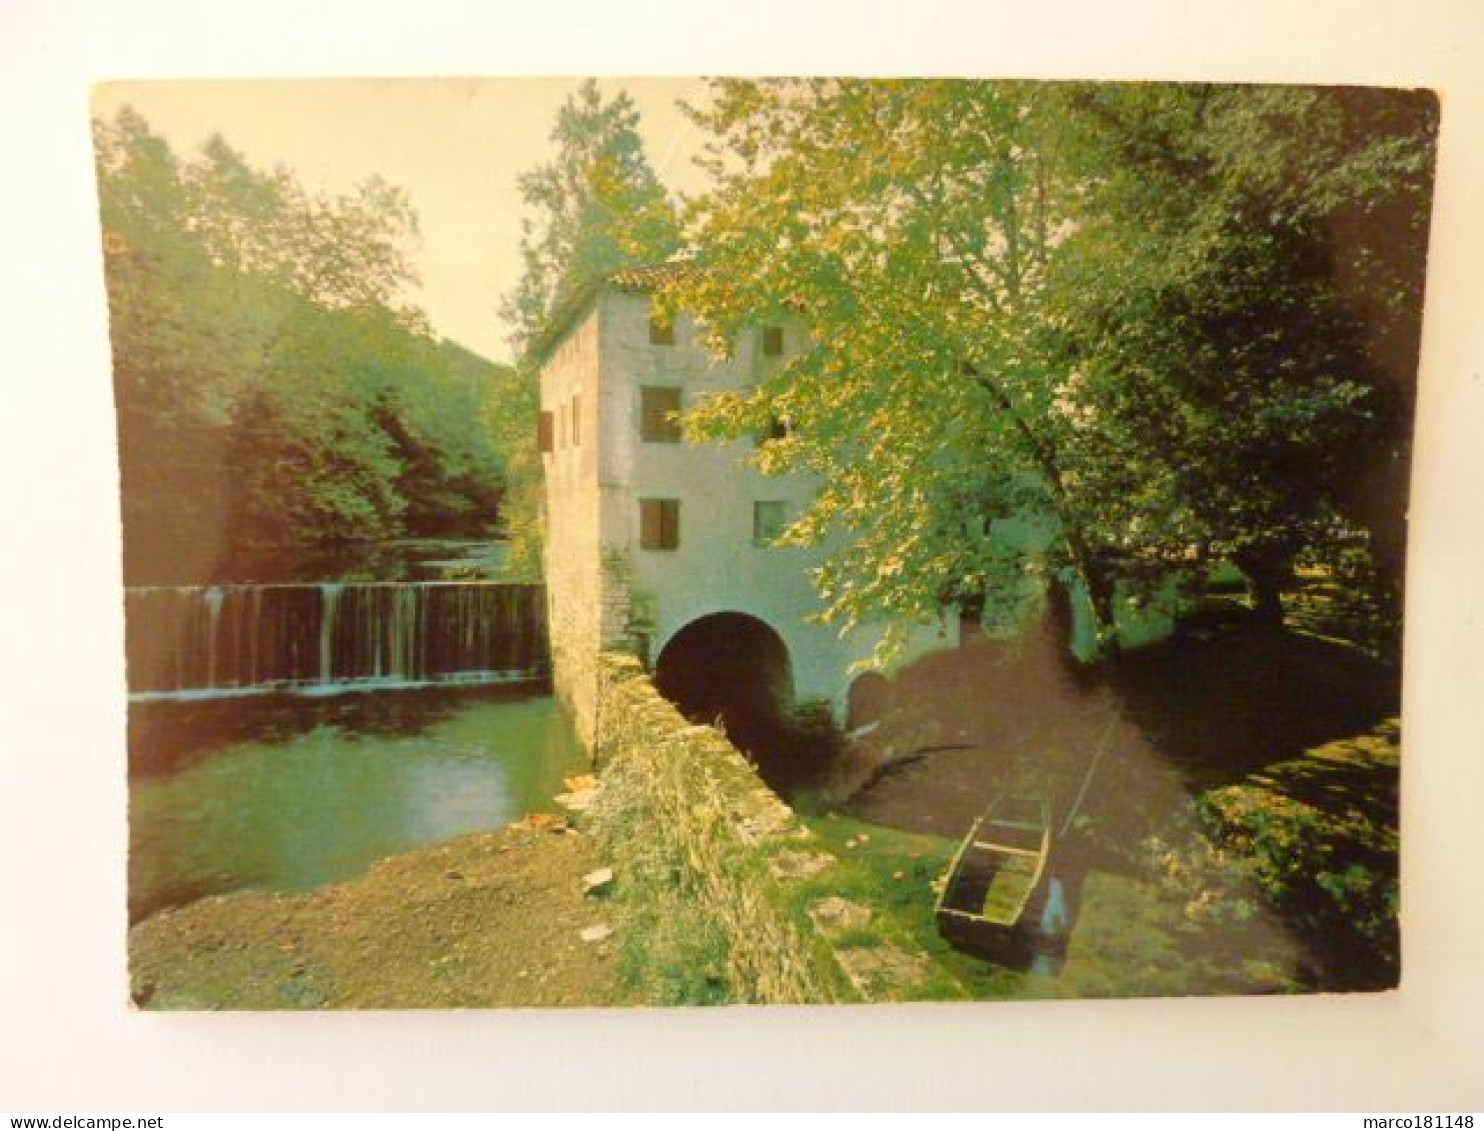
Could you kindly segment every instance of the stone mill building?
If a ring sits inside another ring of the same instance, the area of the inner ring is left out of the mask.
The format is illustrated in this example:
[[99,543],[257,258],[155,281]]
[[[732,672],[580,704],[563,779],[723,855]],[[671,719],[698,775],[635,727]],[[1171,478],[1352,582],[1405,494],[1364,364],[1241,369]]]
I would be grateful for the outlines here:
[[[801,325],[758,326],[737,341],[726,359],[707,352],[693,319],[682,312],[668,319],[654,305],[653,292],[673,266],[621,270],[580,293],[564,306],[533,349],[540,366],[540,442],[544,472],[549,633],[558,695],[566,701],[584,739],[593,736],[599,651],[612,648],[632,649],[654,671],[661,689],[697,675],[731,683],[765,675],[770,691],[784,709],[826,705],[842,720],[855,663],[871,654],[879,636],[861,629],[842,637],[835,628],[808,619],[821,608],[810,574],[831,548],[776,546],[777,534],[809,504],[817,485],[807,475],[766,476],[746,463],[756,440],[695,444],[684,439],[677,417],[710,393],[749,387],[804,345]],[[921,630],[909,644],[908,655],[953,643],[935,630]]]

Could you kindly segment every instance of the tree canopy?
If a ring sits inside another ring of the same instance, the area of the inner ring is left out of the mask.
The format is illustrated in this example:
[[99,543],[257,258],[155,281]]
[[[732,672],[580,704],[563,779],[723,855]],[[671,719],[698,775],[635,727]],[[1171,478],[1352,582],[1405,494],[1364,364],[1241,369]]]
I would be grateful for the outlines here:
[[949,601],[1007,618],[1050,577],[1084,589],[1109,647],[1115,588],[1222,558],[1242,564],[1269,613],[1295,555],[1356,520],[1353,485],[1380,465],[1405,463],[1407,386],[1413,376],[1436,110],[1430,98],[1402,92],[1238,87],[832,79],[719,81],[695,120],[709,132],[714,190],[690,205],[690,235],[709,272],[688,277],[675,298],[697,308],[721,344],[740,329],[795,312],[811,329],[811,347],[749,394],[712,399],[691,421],[699,435],[744,435],[783,415],[793,430],[757,453],[765,470],[812,469],[825,483],[817,503],[789,535],[808,542],[842,529],[850,536],[820,576],[830,616],[844,622],[933,615]]
[[245,547],[486,530],[492,521],[504,463],[481,421],[495,367],[451,343],[435,341],[406,295],[414,279],[408,256],[418,228],[405,194],[374,177],[342,197],[309,194],[287,170],[258,171],[218,136],[193,159],[181,160],[137,113],[126,110],[95,128],[119,423],[126,575],[133,583],[182,574],[208,581],[222,559]]
[[493,422],[510,454],[507,523],[512,538],[507,569],[515,576],[538,576],[541,569],[540,516],[541,465],[535,439],[539,375],[527,351],[564,301],[587,286],[621,267],[664,261],[681,248],[681,229],[675,209],[644,154],[637,109],[624,91],[605,101],[594,79],[588,79],[563,104],[551,133],[552,159],[521,173],[517,184],[527,209],[520,249],[523,271],[515,289],[502,300],[500,312],[519,362],[502,389],[503,405]]
[[518,357],[545,325],[565,297],[620,267],[665,260],[681,247],[681,231],[673,205],[649,164],[638,129],[639,114],[625,91],[605,101],[595,80],[588,78],[560,109],[551,136],[553,159],[522,172],[517,180],[521,198],[531,212],[523,219],[520,251],[523,271],[515,289],[502,300],[501,311]]

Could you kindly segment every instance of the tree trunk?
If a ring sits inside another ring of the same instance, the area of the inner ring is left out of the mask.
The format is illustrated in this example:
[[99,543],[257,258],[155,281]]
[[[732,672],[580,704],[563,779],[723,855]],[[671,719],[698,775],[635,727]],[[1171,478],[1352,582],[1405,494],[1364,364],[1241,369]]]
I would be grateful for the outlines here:
[[1283,624],[1284,615],[1281,597],[1283,590],[1291,585],[1293,580],[1292,556],[1286,553],[1270,551],[1253,551],[1236,555],[1237,564],[1247,576],[1254,607],[1254,620],[1261,625],[1277,628]]
[[1113,583],[1101,569],[1094,568],[1089,575],[1085,575],[1094,616],[1095,641],[1097,656],[1101,658],[1115,654],[1121,649],[1116,627],[1113,600]]

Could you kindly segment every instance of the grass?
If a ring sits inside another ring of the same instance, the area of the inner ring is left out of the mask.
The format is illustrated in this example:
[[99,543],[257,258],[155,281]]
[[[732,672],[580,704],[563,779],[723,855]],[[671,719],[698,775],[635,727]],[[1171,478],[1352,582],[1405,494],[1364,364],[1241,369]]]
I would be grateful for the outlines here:
[[[1295,633],[1236,630],[1212,643],[1177,641],[1130,658],[1120,668],[1119,703],[1150,742],[1146,755],[1105,765],[1092,832],[1120,847],[1120,860],[1095,863],[1087,876],[1066,962],[1053,976],[1007,969],[955,951],[939,938],[934,921],[935,888],[957,846],[953,837],[913,834],[826,812],[805,816],[820,845],[844,862],[813,880],[804,899],[838,893],[873,910],[873,929],[909,940],[932,961],[934,994],[945,998],[1108,997],[1376,988],[1394,982],[1397,741],[1394,674],[1368,660],[1347,639],[1318,636],[1308,622]],[[1201,843],[1170,839],[1162,867],[1144,838],[1186,811],[1205,813],[1207,828],[1193,830]],[[1308,579],[1303,595],[1316,601],[1324,594]]]
[[927,955],[932,965],[925,981],[911,990],[911,1000],[962,1000],[980,997],[1014,997],[1021,979],[1014,971],[998,970],[988,986],[976,986],[952,960],[955,955],[939,937],[933,924],[934,883],[940,878],[957,846],[946,838],[911,833],[870,824],[847,816],[832,813],[801,818],[814,835],[809,849],[838,857],[840,863],[816,876],[793,885],[794,915],[806,921],[809,905],[829,896],[839,896],[869,908],[874,915],[870,926],[841,936],[839,942],[851,945],[877,945],[900,940]]
[[1400,771],[1400,721],[1392,717],[1371,732],[1311,748],[1300,757],[1271,765],[1237,785],[1207,793],[1199,803],[1208,834],[1240,861],[1241,871],[1255,882],[1269,906],[1281,911],[1297,936],[1303,939],[1327,987],[1346,989],[1376,989],[1395,985],[1399,972],[1398,794]]
[[706,1005],[729,1004],[738,1000],[737,991],[728,969],[729,943],[719,923],[698,912],[699,900],[673,888],[649,883],[617,902],[620,917],[619,976],[627,1005]]
[[[818,968],[817,951],[866,953],[877,972],[863,995],[873,1000],[986,1000],[1292,992],[1315,988],[1369,988],[1370,949],[1386,950],[1394,933],[1395,727],[1391,722],[1362,738],[1395,710],[1395,673],[1369,660],[1343,638],[1325,639],[1306,623],[1301,632],[1260,631],[1218,615],[1209,634],[1177,638],[1123,659],[1101,694],[1114,698],[1132,736],[1120,758],[1108,758],[1097,785],[1101,804],[1088,804],[1082,833],[1099,838],[1085,878],[1071,896],[1077,918],[1064,963],[1047,973],[998,965],[955,950],[938,935],[934,913],[937,890],[968,820],[952,808],[972,787],[933,794],[937,835],[886,827],[793,800],[811,839],[772,842],[727,864],[752,869],[790,852],[827,853],[839,862],[811,876],[757,885],[789,922],[789,953],[804,967]],[[1103,728],[1100,701],[1087,688],[997,683],[998,699],[983,703],[963,693],[986,682],[957,654],[924,668],[912,689],[933,705],[983,705],[960,720],[987,750],[1026,745],[1046,764],[1064,747],[1085,748]],[[632,968],[647,1000],[726,1001],[745,997],[707,971],[725,969],[727,941],[706,935],[709,907],[699,891],[675,889],[686,864],[672,846],[643,869],[650,890],[632,893],[647,936],[661,944],[633,957]],[[870,920],[825,931],[809,913],[827,897],[839,897],[870,911]],[[620,824],[631,847],[656,852],[654,828],[635,810]],[[1225,825],[1177,841],[1178,819],[1196,814],[1195,800]],[[1086,733],[1038,729],[1038,720],[1073,721],[1085,715]],[[1358,935],[1354,946],[1333,946],[1339,928]],[[1315,941],[1339,954],[1316,964]],[[1382,962],[1374,984],[1384,984],[1392,963]],[[1160,857],[1154,831],[1168,836]]]
[[1065,964],[1057,973],[1037,973],[1001,966],[955,950],[938,935],[934,919],[936,888],[958,846],[951,839],[876,826],[845,815],[827,813],[803,818],[814,835],[813,850],[835,854],[842,863],[797,886],[798,911],[805,914],[810,903],[834,894],[869,907],[875,915],[868,928],[857,928],[840,938],[858,946],[901,939],[927,956],[931,967],[925,980],[908,995],[914,1000],[993,1000],[1159,996],[1217,992],[1255,993],[1287,991],[1298,988],[1290,975],[1293,957],[1278,938],[1255,954],[1230,954],[1208,946],[1184,928],[1179,907],[1137,878],[1101,872],[1090,873],[1083,891],[1080,912]]

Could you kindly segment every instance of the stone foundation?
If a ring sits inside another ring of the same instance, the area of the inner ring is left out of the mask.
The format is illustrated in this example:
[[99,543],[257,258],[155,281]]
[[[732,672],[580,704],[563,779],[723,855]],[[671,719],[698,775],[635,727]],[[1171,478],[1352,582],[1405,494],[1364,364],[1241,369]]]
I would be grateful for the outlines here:
[[691,725],[654,688],[636,658],[606,654],[600,657],[594,759],[603,785],[592,818],[595,835],[619,868],[619,880],[650,901],[680,896],[681,913],[698,917],[693,932],[714,931],[722,938],[726,979],[735,1000],[760,1003],[824,1003],[855,999],[852,980],[826,941],[801,925],[790,886],[818,869],[788,867],[808,845],[809,833],[724,736],[711,728]]

